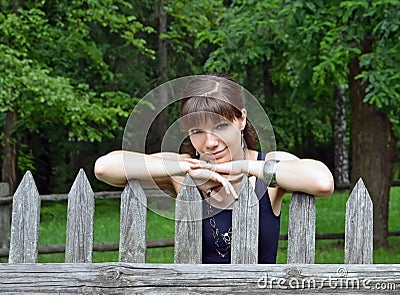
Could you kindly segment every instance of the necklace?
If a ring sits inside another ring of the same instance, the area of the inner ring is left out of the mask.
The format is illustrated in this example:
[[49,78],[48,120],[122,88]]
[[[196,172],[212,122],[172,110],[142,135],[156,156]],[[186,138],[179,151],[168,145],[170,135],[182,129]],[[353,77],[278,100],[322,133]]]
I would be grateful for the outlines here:
[[[217,228],[212,207],[210,203],[208,203],[207,213],[210,218],[209,222],[212,230],[212,237],[214,241],[216,251],[221,258],[224,258],[230,252],[232,237],[232,226],[230,226],[228,230],[224,233],[220,233],[220,230]],[[246,159],[246,152],[244,147],[243,149],[243,157],[245,161]],[[220,237],[225,244],[226,245],[222,246],[220,245]],[[210,197],[212,189],[206,194]]]
[[[216,226],[216,223],[213,212],[212,207],[209,203],[207,212],[210,217],[210,224],[212,231],[212,236],[214,240],[215,248],[218,254],[221,258],[223,258],[228,254],[231,247],[232,227],[233,226],[230,226],[227,232],[221,234],[219,230]],[[220,246],[220,238],[222,238],[222,240],[225,244],[225,246]]]

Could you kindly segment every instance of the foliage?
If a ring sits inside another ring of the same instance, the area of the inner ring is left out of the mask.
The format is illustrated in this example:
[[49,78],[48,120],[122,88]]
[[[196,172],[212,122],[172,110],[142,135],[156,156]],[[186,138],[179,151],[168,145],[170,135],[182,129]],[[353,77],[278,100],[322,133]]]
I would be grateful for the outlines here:
[[244,72],[249,65],[254,66],[266,60],[271,60],[276,56],[276,52],[282,43],[282,28],[279,24],[280,22],[275,15],[279,8],[281,1],[264,1],[244,0],[242,1],[234,1],[228,6],[224,8],[218,18],[218,25],[214,27],[212,31],[208,31],[204,30],[198,33],[198,37],[197,46],[201,46],[205,42],[209,42],[218,46],[211,54],[209,58],[205,63],[205,67],[211,71],[224,71],[237,73]]
[[[201,46],[208,42],[217,47],[210,55],[204,66],[209,71],[228,71],[240,82],[246,86],[262,103],[273,124],[278,146],[281,149],[289,150],[303,156],[310,155],[309,147],[329,144],[329,140],[332,136],[332,128],[331,124],[333,100],[328,100],[332,95],[333,88],[321,90],[310,88],[309,81],[312,74],[312,67],[309,67],[308,59],[313,59],[313,51],[300,57],[294,49],[291,53],[291,44],[298,44],[299,37],[292,35],[288,23],[289,16],[284,14],[281,1],[260,1],[245,0],[241,1],[234,1],[222,11],[218,19],[218,24],[211,30],[198,32],[197,46]],[[264,92],[266,74],[271,78],[274,96],[269,97]],[[314,111],[319,108],[321,98],[330,106],[322,110]],[[298,75],[300,69],[308,77]]]
[[[219,0],[215,1],[199,0],[201,1],[179,0],[175,0],[166,2],[165,9],[169,18],[168,33],[164,36],[160,37],[167,39],[169,48],[174,54],[170,56],[170,72],[175,77],[179,77],[187,75],[199,74],[203,74],[203,66],[206,59],[212,50],[212,45],[208,42],[198,46],[200,35],[218,27],[218,16],[224,10],[223,1]],[[176,67],[172,66],[176,63]]]
[[[333,1],[329,2],[313,1],[304,2],[298,1],[288,1],[283,13],[291,20],[289,28],[295,29],[292,34],[293,46],[291,52],[299,52],[303,57],[309,55],[309,49],[318,48],[318,55],[314,57],[312,80],[312,87],[322,89],[336,85],[343,85],[347,84],[348,66],[352,59],[359,59],[362,71],[358,78],[367,85],[365,101],[375,105],[380,109],[396,124],[398,123],[400,104],[399,76],[400,60],[398,53],[400,46],[398,35],[400,27],[400,15],[399,11],[400,5],[397,1],[363,1]],[[372,45],[366,53],[364,48],[369,41]],[[296,33],[298,39],[294,38]]]
[[[21,142],[26,135],[45,138],[55,147],[63,141],[75,142],[79,141],[98,142],[105,138],[113,138],[117,130],[121,130],[120,118],[126,118],[138,100],[133,98],[129,94],[114,87],[113,82],[116,76],[110,69],[104,58],[105,52],[114,45],[109,40],[118,40],[121,45],[129,47],[146,57],[152,58],[154,51],[146,47],[146,40],[135,36],[140,33],[153,33],[152,28],[143,26],[134,15],[123,14],[123,10],[132,8],[128,1],[86,1],[77,0],[73,1],[26,1],[21,5],[1,3],[0,24],[0,82],[2,86],[0,90],[0,112],[18,112],[17,132],[14,136]],[[32,154],[41,157],[40,152],[29,152],[22,144],[19,148],[20,168],[34,169]],[[101,31],[106,37],[99,41],[93,37]],[[65,132],[53,132],[59,128]]]
[[[45,190],[65,190],[81,166],[91,172],[95,157],[114,148],[120,148],[122,132],[126,119],[139,99],[161,82],[159,62],[158,41],[166,40],[168,48],[168,79],[213,71],[227,71],[260,100],[273,124],[278,148],[330,162],[332,158],[333,89],[337,85],[347,86],[349,61],[358,57],[363,70],[358,78],[368,85],[365,101],[377,105],[391,120],[399,137],[400,83],[400,40],[398,36],[400,21],[399,2],[394,0],[368,1],[229,0],[206,1],[172,0],[155,1],[145,0],[62,0],[26,1],[0,1],[0,117],[2,123],[7,112],[18,112],[18,127],[12,142],[17,143],[18,166],[21,170],[32,169],[42,176]],[[167,33],[161,35],[157,31],[159,16],[156,6],[163,4],[167,15]],[[367,40],[373,40],[370,50],[363,53],[361,45]],[[170,112],[172,121],[177,115],[177,109]]]

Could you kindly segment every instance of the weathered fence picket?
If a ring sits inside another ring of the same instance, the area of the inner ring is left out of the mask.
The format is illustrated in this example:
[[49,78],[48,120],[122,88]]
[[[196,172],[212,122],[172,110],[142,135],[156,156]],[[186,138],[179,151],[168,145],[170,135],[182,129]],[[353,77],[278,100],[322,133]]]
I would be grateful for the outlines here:
[[311,264],[314,263],[315,253],[315,235],[316,213],[316,208],[315,199],[313,196],[297,192],[292,195],[289,210],[288,241],[288,254],[287,263],[307,263]]
[[175,247],[174,262],[177,263],[197,264],[202,262],[202,242],[198,242],[202,240],[202,203],[200,194],[192,179],[188,176],[186,176],[184,182],[176,200],[175,219]]
[[369,264],[373,263],[373,205],[371,199],[362,179],[360,179],[351,193],[346,205],[346,217],[345,240],[345,264]]
[[119,262],[144,263],[146,258],[146,233],[147,211],[147,200],[144,192],[138,180],[130,180],[128,184],[125,188],[121,196],[120,223]]
[[40,197],[33,178],[32,174],[28,171],[24,176],[14,195],[14,198],[12,210],[11,233],[10,242],[9,263],[33,263],[37,262],[37,257],[38,253],[37,249],[39,237],[40,209]]
[[74,263],[87,263],[92,262],[93,250],[94,206],[95,208],[94,194],[86,175],[81,168],[73,184],[68,197],[67,230],[66,241],[65,262]]
[[232,238],[231,261],[232,264],[256,264],[258,261],[258,246],[259,224],[259,207],[258,205],[259,201],[247,176],[244,176],[240,185],[238,192],[239,199],[234,204],[232,215]]
[[201,265],[202,216],[203,212],[201,195],[188,175],[176,200],[175,249],[175,264],[145,264],[146,252],[146,238],[147,198],[138,180],[130,180],[121,196],[121,216],[120,223],[119,262],[101,263],[92,263],[93,239],[94,195],[83,169],[78,174],[68,196],[67,240],[65,250],[65,263],[46,264],[36,263],[37,259],[40,207],[40,197],[30,171],[26,173],[13,198],[9,263],[0,265],[0,292],[15,293],[99,293],[103,294],[128,293],[186,293],[207,294],[211,291],[227,293],[265,293],[265,289],[274,289],[274,294],[291,294],[295,290],[303,294],[314,293],[336,294],[346,292],[361,294],[379,293],[383,287],[392,291],[400,289],[400,265],[372,265],[372,203],[361,179],[354,188],[346,205],[345,265],[313,265],[315,253],[315,222],[316,210],[314,197],[300,193],[294,193],[290,202],[288,240],[288,264],[276,265],[257,265],[258,229],[258,200],[247,178],[243,178],[233,210],[232,265]]

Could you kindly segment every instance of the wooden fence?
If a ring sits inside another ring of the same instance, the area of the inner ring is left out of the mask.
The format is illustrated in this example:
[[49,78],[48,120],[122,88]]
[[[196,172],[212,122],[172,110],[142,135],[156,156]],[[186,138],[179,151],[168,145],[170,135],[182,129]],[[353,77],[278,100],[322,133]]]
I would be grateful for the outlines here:
[[288,240],[288,264],[270,265],[257,265],[258,209],[255,193],[244,177],[239,190],[239,200],[235,202],[232,214],[233,229],[232,238],[232,265],[201,265],[202,210],[201,198],[190,177],[186,178],[176,201],[175,247],[174,264],[146,264],[146,230],[147,198],[138,181],[132,179],[121,194],[119,262],[92,263],[93,243],[93,219],[95,207],[94,194],[85,173],[81,169],[68,195],[67,232],[65,251],[65,263],[55,263],[49,264],[37,263],[40,207],[40,197],[31,173],[26,173],[13,197],[9,261],[0,265],[0,292],[15,293],[70,293],[111,294],[124,293],[201,294],[213,291],[224,293],[262,293],[271,288],[275,294],[292,294],[295,290],[300,293],[327,293],[331,294],[348,292],[354,294],[382,293],[382,291],[395,291],[400,289],[400,264],[373,265],[373,210],[369,194],[361,179],[351,193],[346,206],[345,251],[345,265],[315,265],[315,200],[312,196],[295,192],[290,201]]

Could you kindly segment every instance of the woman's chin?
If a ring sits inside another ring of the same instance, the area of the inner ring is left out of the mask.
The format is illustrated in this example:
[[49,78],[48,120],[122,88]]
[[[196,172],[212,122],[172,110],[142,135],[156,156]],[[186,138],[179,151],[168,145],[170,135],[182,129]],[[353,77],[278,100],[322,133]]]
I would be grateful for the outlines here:
[[232,158],[229,156],[222,156],[224,157],[217,158],[216,161],[217,164],[220,164],[232,161]]

